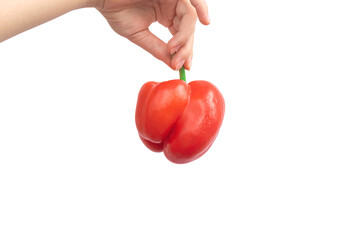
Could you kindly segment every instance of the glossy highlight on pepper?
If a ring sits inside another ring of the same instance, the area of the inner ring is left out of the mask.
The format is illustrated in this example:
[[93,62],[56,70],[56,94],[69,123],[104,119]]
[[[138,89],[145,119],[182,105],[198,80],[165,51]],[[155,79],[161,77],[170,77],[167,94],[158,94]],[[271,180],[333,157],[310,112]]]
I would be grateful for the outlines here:
[[165,156],[172,162],[180,164],[190,162],[200,157],[211,147],[217,136],[223,120],[225,111],[225,103],[222,95],[215,85],[207,81],[200,80],[187,83],[181,79],[177,79],[159,83],[155,82],[148,82],[143,85],[139,93],[135,117],[136,125],[140,138],[146,147],[155,152],[164,152]]

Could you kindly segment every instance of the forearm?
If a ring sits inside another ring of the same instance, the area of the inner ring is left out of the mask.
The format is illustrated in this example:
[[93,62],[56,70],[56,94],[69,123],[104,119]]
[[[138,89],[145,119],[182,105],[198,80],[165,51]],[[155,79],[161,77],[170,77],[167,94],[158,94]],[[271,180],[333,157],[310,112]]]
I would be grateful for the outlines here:
[[36,26],[51,20],[73,10],[86,7],[95,7],[98,1],[99,0],[0,0],[0,42]]

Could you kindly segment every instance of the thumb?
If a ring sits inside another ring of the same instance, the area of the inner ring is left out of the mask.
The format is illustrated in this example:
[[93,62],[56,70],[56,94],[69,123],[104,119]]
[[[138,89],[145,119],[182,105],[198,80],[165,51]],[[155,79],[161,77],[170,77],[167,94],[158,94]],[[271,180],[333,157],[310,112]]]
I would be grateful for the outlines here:
[[142,48],[151,54],[156,58],[162,61],[170,67],[171,67],[171,56],[168,50],[167,49],[167,44],[160,39],[155,35],[154,35],[148,28],[141,31],[135,33],[127,37],[129,40]]

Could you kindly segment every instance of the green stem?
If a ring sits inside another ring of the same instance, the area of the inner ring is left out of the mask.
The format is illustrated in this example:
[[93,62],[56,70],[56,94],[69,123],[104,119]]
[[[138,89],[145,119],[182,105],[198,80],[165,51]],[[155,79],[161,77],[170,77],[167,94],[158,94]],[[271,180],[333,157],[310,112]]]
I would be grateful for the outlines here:
[[182,66],[179,71],[180,77],[180,79],[186,82],[186,75],[184,66]]

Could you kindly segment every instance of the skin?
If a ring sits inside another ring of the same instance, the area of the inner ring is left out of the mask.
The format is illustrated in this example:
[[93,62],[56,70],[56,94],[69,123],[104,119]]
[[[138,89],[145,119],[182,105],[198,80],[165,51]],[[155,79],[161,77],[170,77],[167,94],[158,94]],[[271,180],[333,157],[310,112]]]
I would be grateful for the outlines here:
[[[175,70],[179,70],[182,65],[189,70],[191,66],[191,62],[193,55],[193,44],[195,28],[195,24],[198,18],[205,25],[210,24],[207,6],[205,0],[50,0],[1,0],[0,7],[0,42],[1,42],[27,30],[58,17],[73,10],[88,7],[94,7],[105,17],[112,28],[115,32],[141,47],[158,59],[162,61]],[[168,43],[163,42],[155,35],[149,31],[149,26],[156,21],[168,28],[173,36]],[[171,56],[175,51],[176,53],[171,59]]]

